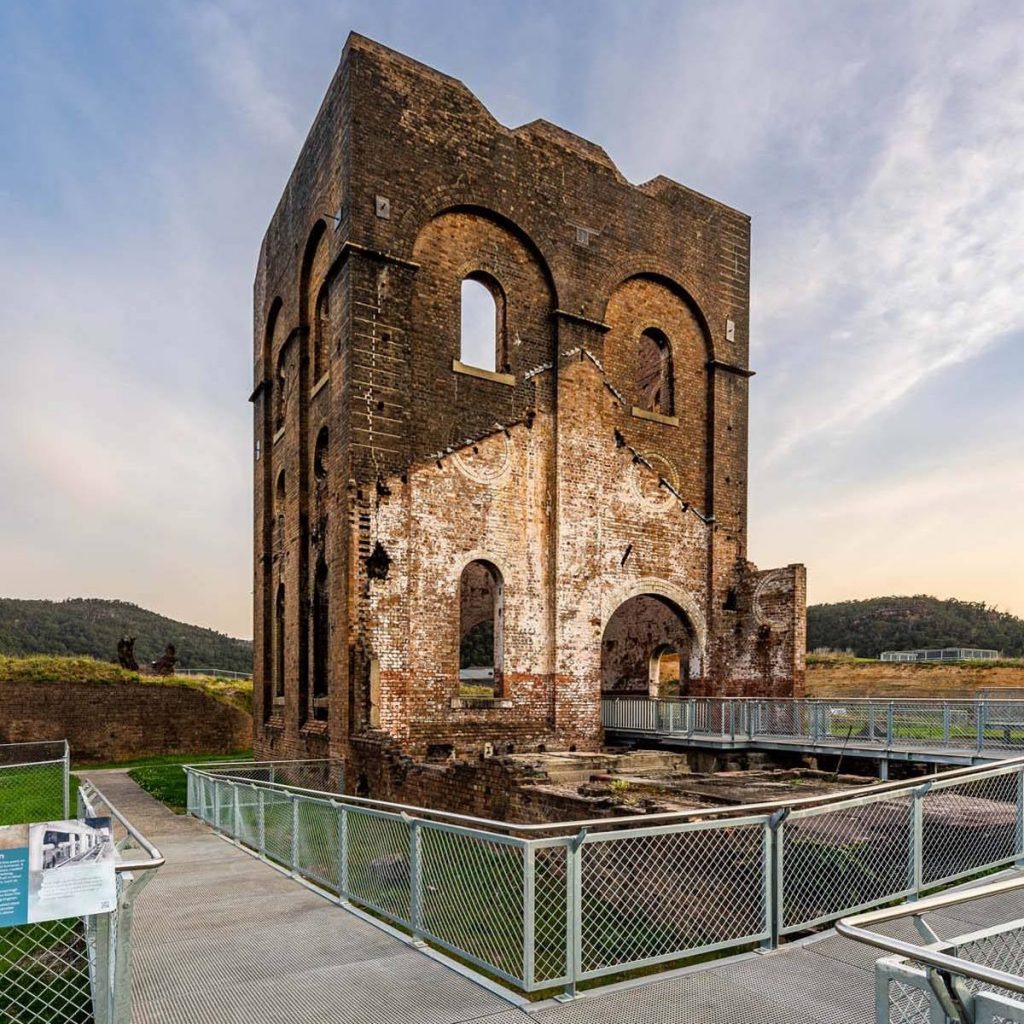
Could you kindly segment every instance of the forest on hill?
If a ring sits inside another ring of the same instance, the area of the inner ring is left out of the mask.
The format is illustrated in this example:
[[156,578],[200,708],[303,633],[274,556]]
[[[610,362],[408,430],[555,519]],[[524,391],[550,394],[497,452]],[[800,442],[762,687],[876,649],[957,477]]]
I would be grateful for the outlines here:
[[86,655],[105,661],[116,661],[118,640],[127,636],[136,638],[135,656],[143,666],[160,657],[168,644],[173,644],[178,658],[177,667],[183,669],[211,668],[248,673],[252,671],[252,641],[233,638],[210,629],[179,622],[127,602],[101,599],[72,599],[57,601],[0,598],[0,655]]
[[877,658],[882,651],[923,648],[970,647],[998,650],[1004,657],[1024,657],[1024,619],[979,602],[971,602],[918,595],[882,597],[809,606],[807,610],[807,649],[811,652],[823,649],[842,651],[850,650],[859,657]]

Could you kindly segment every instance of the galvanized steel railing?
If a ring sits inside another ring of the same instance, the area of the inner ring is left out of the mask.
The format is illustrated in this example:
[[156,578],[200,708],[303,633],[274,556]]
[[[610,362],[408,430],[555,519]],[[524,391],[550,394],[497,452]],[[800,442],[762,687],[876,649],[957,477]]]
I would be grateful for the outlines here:
[[[925,922],[923,914],[943,911],[979,899],[1005,895],[1024,887],[1024,878],[1015,878],[869,913],[837,922],[837,930],[843,935],[894,955],[879,960],[876,965],[876,1024],[947,1024],[951,1021],[967,1024],[1024,1024],[1024,919],[1019,919],[941,941]],[[923,939],[918,944],[874,931],[879,926],[907,916],[913,917]]]
[[1024,758],[829,796],[747,806],[557,824],[516,825],[314,791],[300,780],[327,777],[328,762],[188,766],[189,811],[244,847],[345,904],[360,907],[530,993],[726,949],[767,945],[859,910],[909,897],[1016,861],[1024,856]]
[[[117,905],[112,913],[0,928],[0,1021],[59,1024],[131,1024],[131,932],[133,904],[154,870],[164,863],[159,851],[127,821],[91,783],[85,782],[78,791],[78,817],[112,817],[119,860],[116,865]],[[0,822],[10,824],[67,819],[67,745],[61,741],[61,760],[0,765]],[[16,776],[17,768],[27,769]]]
[[1024,700],[952,700],[808,699],[698,698],[667,700],[622,697],[602,699],[602,724],[606,730],[679,738],[837,746],[844,745],[881,752],[888,750],[931,752],[978,753],[992,752],[999,758],[1008,751],[1024,750]]

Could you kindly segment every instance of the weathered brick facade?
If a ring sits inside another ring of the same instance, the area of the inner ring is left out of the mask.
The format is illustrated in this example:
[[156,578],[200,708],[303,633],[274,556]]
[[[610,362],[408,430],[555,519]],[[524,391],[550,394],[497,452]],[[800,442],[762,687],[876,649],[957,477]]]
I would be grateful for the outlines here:
[[[599,745],[601,688],[636,685],[613,675],[644,670],[653,652],[623,652],[622,644],[673,647],[680,655],[685,693],[793,694],[803,687],[804,571],[800,565],[761,574],[746,559],[749,219],[664,177],[633,187],[599,147],[540,120],[513,130],[498,124],[461,83],[353,34],[265,237],[255,284],[255,620],[256,748],[259,756],[333,756],[364,766],[376,735],[418,759],[496,751]],[[472,599],[460,599],[463,569],[475,560],[485,563],[495,580],[493,697],[460,697],[460,609],[478,605],[489,585],[477,582]],[[460,290],[466,277],[486,281],[497,306],[497,353],[493,372],[468,369],[460,359]],[[639,595],[659,605],[658,622],[608,627],[614,613],[640,615]]]

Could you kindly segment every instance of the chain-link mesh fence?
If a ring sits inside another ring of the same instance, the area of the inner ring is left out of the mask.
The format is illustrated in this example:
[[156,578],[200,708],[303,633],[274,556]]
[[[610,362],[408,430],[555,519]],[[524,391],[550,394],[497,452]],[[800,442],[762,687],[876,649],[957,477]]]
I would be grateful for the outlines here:
[[59,820],[67,816],[69,809],[69,763],[67,746],[64,741],[53,742],[0,744],[0,826],[36,821]]
[[[763,944],[826,924],[844,915],[912,895],[1006,864],[1022,855],[1024,764],[964,769],[952,777],[892,784],[874,794],[824,797],[811,806],[739,818],[704,811],[711,820],[676,821],[654,827],[630,827],[610,821],[597,830],[566,834],[573,823],[543,826],[544,832],[492,823],[469,828],[424,809],[393,810],[340,796],[316,796],[264,780],[281,776],[276,765],[249,769],[244,777],[213,774],[207,766],[189,768],[190,811],[265,858],[329,893],[530,991],[699,956],[712,951]],[[308,780],[312,774],[292,762],[289,777]],[[765,712],[784,728],[781,712]],[[749,716],[728,727],[752,726]]]

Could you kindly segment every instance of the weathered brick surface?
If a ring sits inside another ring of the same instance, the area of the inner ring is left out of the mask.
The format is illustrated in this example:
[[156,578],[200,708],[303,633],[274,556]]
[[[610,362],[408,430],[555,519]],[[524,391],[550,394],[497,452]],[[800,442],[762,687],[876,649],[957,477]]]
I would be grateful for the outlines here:
[[247,749],[252,741],[252,717],[243,711],[187,686],[124,682],[110,683],[0,682],[0,743],[67,738],[75,761],[100,762],[166,754],[199,754],[232,752]]
[[[686,660],[689,693],[791,693],[803,687],[803,567],[761,573],[746,560],[749,218],[663,177],[633,187],[600,148],[542,120],[512,130],[497,123],[462,84],[361,37],[352,36],[263,242],[255,285],[255,608],[257,751],[279,757],[328,755],[350,761],[374,792],[384,792],[383,749],[418,758],[451,752],[474,763],[482,751],[599,744],[603,637],[617,610],[638,595],[653,595],[673,616],[619,636],[622,665],[645,665],[651,644],[672,641]],[[503,699],[484,706],[459,706],[460,578],[465,565],[483,558],[501,572]],[[501,380],[459,373],[461,281],[482,274],[495,283],[503,327]],[[330,700],[317,704],[312,686],[314,578],[319,559],[328,566]],[[641,356],[641,334],[653,328],[670,342],[672,401],[650,416],[652,363]],[[315,440],[326,426],[331,441],[316,471]],[[280,642],[275,625],[278,593],[285,594]]]

